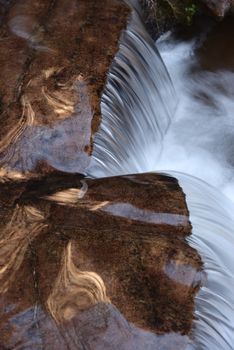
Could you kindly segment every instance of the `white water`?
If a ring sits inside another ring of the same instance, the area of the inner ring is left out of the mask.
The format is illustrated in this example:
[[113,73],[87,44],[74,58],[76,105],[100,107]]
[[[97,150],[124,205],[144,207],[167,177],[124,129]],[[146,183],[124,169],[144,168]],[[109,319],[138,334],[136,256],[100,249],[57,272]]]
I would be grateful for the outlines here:
[[[201,253],[208,278],[207,285],[202,288],[196,299],[196,312],[197,320],[195,321],[193,349],[230,349],[234,349],[234,258],[233,254],[234,244],[233,230],[234,226],[234,205],[225,195],[234,201],[234,171],[232,159],[233,149],[232,142],[234,134],[234,100],[234,74],[227,71],[210,72],[206,71],[199,71],[199,63],[194,54],[194,42],[186,43],[173,43],[170,38],[161,39],[158,43],[162,57],[168,69],[179,96],[179,104],[171,126],[164,138],[160,158],[153,164],[154,169],[173,169],[195,176],[207,182],[203,182],[190,176],[171,172],[177,178],[185,193],[190,213],[190,218],[193,228],[193,234],[188,242]],[[209,187],[207,183],[215,187]]]
[[170,174],[178,179],[181,186],[186,195],[186,199],[190,214],[190,219],[193,227],[192,234],[188,240],[189,244],[198,251],[201,256],[204,263],[204,268],[207,274],[207,280],[206,285],[201,288],[195,300],[196,304],[195,317],[193,335],[194,340],[188,350],[234,350],[234,344],[234,256],[233,252],[234,244],[234,237],[233,232],[234,224],[233,217],[234,207],[232,202],[215,188],[196,178],[188,175],[171,171]]
[[[114,69],[119,79],[108,102],[108,114],[106,99],[112,88],[112,79],[108,82],[107,93],[104,97],[102,126],[95,144],[93,161],[90,173],[93,177],[141,172],[154,171],[166,172],[177,178],[185,193],[193,229],[189,244],[198,250],[203,260],[208,277],[207,283],[197,295],[193,337],[188,349],[205,350],[234,350],[234,237],[233,233],[234,223],[234,164],[232,157],[234,150],[233,141],[234,86],[233,82],[234,74],[226,71],[210,72],[200,70],[198,62],[193,50],[194,43],[176,42],[169,37],[162,38],[158,44],[160,52],[170,74],[178,96],[178,104],[170,125],[158,129],[158,125],[165,125],[165,105],[169,106],[171,111],[176,104],[176,98],[171,89],[162,84],[162,80],[170,86],[170,82],[156,51],[147,49],[149,41],[142,28],[136,37],[131,35],[131,23],[128,32],[132,40],[121,59],[115,63]],[[122,75],[122,63],[127,62],[124,75]],[[137,27],[139,19],[135,18],[133,32]],[[163,93],[160,101],[158,94],[162,88]],[[127,83],[125,78],[130,71],[130,78]],[[126,44],[123,36],[122,49]],[[135,50],[136,40],[140,46]],[[132,44],[134,55],[130,55]],[[147,62],[141,59],[147,56]],[[126,61],[124,55],[128,57]]]
[[161,155],[159,159],[153,159],[150,154],[148,155],[152,160],[151,169],[157,170],[166,169],[171,169],[181,171],[198,177],[219,189],[231,199],[234,200],[234,123],[234,73],[227,71],[218,71],[214,72],[202,71],[199,68],[199,63],[193,51],[196,42],[191,42],[187,43],[183,42],[175,43],[170,37],[161,39],[158,44],[159,49],[165,64],[172,78],[179,100],[179,104],[168,132],[164,137]]
[[[95,145],[90,169],[89,173],[98,176],[118,175],[123,173],[123,168],[125,173],[141,172],[143,164],[147,163],[147,169],[151,170],[151,160],[148,156],[152,151],[157,158],[159,155],[163,137],[171,122],[171,116],[175,108],[176,102],[176,95],[169,76],[156,47],[150,37],[146,32],[138,16],[137,12],[134,12],[130,25],[123,33],[120,43],[120,49],[113,62],[110,70],[105,91],[103,95],[101,107],[102,111],[102,123],[99,131],[95,136]],[[155,61],[152,65],[152,56]]]

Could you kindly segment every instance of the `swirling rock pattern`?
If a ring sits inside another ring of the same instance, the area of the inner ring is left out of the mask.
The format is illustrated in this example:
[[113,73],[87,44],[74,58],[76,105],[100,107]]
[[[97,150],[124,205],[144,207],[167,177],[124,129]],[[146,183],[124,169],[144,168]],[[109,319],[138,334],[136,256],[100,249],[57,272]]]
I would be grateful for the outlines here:
[[57,0],[26,0],[12,1],[0,1],[0,82],[0,164],[5,173],[41,173],[56,168],[64,171],[77,172],[82,172],[88,164],[92,145],[92,135],[97,129],[100,122],[100,100],[106,77],[110,64],[118,48],[118,42],[121,32],[125,28],[130,9],[122,1],[114,0],[95,1]]
[[0,251],[0,331],[1,335],[0,348],[47,349],[142,349],[143,344],[148,349],[185,349],[192,331],[194,308],[194,298],[205,278],[200,257],[197,252],[188,245],[186,238],[192,233],[184,195],[176,179],[165,175],[147,174],[108,178],[97,180],[88,180],[76,175],[68,175],[57,173],[37,180],[8,182],[1,185],[1,206]]

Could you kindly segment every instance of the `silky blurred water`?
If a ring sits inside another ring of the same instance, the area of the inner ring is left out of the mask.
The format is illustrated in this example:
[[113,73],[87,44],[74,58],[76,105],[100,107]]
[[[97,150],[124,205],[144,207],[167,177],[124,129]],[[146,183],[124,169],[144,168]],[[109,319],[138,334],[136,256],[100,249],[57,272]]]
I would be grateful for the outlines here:
[[234,207],[232,202],[218,190],[199,179],[186,174],[170,171],[171,175],[176,177],[186,195],[186,200],[190,213],[190,218],[193,228],[191,237],[188,239],[188,243],[200,253],[204,263],[204,268],[207,274],[207,282],[201,289],[196,298],[195,317],[191,349],[225,349],[229,350],[233,349],[234,339],[234,296],[233,292],[234,284],[234,263],[233,250],[234,246],[233,231],[234,223],[233,219]]
[[219,189],[231,199],[234,200],[234,165],[233,156],[234,120],[233,116],[234,110],[234,74],[232,71],[223,69],[213,70],[206,70],[202,68],[199,57],[196,53],[196,39],[188,42],[176,41],[169,35],[159,40],[158,46],[163,59],[171,76],[179,98],[179,103],[168,133],[164,137],[161,155],[152,165],[155,170],[166,169],[171,169],[181,171],[198,177]]
[[[113,62],[109,74],[105,90],[102,99],[101,107],[102,111],[102,121],[100,129],[95,137],[94,148],[89,174],[96,176],[118,175],[118,174],[139,172],[152,169],[151,165],[152,161],[149,155],[153,153],[155,159],[158,158],[161,148],[163,138],[170,124],[177,100],[174,88],[166,69],[155,45],[143,26],[137,13],[138,12],[134,12],[131,22],[126,31],[123,32],[120,42],[120,49]],[[152,65],[152,58],[154,61]]]

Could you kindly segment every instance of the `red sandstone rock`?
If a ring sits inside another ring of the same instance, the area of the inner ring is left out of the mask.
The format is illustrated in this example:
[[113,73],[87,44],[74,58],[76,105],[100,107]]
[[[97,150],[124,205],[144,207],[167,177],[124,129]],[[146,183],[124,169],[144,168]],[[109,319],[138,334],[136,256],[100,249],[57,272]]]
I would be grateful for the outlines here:
[[110,178],[97,180],[86,180],[74,175],[54,174],[40,180],[14,183],[8,182],[0,186],[1,193],[0,204],[3,209],[0,214],[0,348],[48,349],[119,349],[140,349],[144,346],[148,349],[185,350],[193,324],[194,298],[203,281],[202,263],[198,253],[187,244],[186,239],[191,230],[184,196],[176,180],[170,177],[154,174],[148,174]]
[[41,0],[20,0],[16,2],[10,1],[0,4],[0,108],[0,164],[3,172],[34,173],[49,171],[53,168],[71,172],[82,172],[87,167],[92,146],[92,137],[100,122],[100,100],[109,67],[118,48],[118,41],[122,31],[126,26],[129,9],[121,0],[106,0],[98,2],[94,0]]

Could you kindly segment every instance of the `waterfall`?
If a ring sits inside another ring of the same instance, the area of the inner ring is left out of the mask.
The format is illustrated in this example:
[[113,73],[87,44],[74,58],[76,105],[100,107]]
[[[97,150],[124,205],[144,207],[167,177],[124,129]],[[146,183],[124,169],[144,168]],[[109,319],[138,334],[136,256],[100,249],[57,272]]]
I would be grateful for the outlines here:
[[193,341],[189,349],[194,350],[218,350],[222,349],[229,350],[233,350],[234,338],[234,257],[233,253],[234,249],[233,231],[234,225],[233,215],[234,211],[234,206],[232,202],[216,189],[203,181],[189,175],[171,171],[170,174],[178,179],[181,186],[186,195],[186,199],[190,214],[190,219],[193,227],[192,234],[188,240],[189,244],[198,251],[201,256],[204,263],[204,268],[207,274],[207,280],[206,285],[202,287],[195,299],[195,317],[193,333]]
[[[226,69],[210,70],[204,69],[201,65],[201,59],[197,50],[197,44],[195,39],[188,41],[175,41],[172,36],[168,35],[161,39],[158,43],[159,50],[171,76],[179,97],[178,107],[174,116],[169,130],[163,141],[162,151],[154,166],[154,170],[169,169],[187,173],[198,177],[219,189],[234,202],[234,168],[233,157],[234,121],[233,117],[234,105],[234,73]],[[220,50],[219,45],[214,49]],[[207,45],[205,41],[204,46]]]
[[[88,173],[91,177],[103,177],[111,175],[158,171],[170,174],[178,179],[185,194],[193,230],[187,242],[201,254],[207,276],[207,281],[198,294],[195,301],[196,307],[193,333],[187,350],[229,350],[233,349],[234,339],[234,242],[233,238],[234,216],[234,204],[225,195],[233,199],[234,187],[232,183],[234,168],[231,162],[230,146],[234,136],[230,128],[233,124],[232,118],[234,90],[229,88],[233,73],[225,71],[212,72],[204,71],[199,72],[199,65],[192,52],[193,42],[178,43],[165,36],[157,43],[170,73],[179,98],[178,106],[174,86],[158,51],[144,29],[137,11],[135,11],[129,23],[127,30],[123,33],[120,44],[120,50],[112,64],[102,102],[102,121],[100,129],[95,139],[93,157]],[[192,71],[195,75],[189,81],[189,75]]]
[[155,160],[160,152],[162,140],[169,126],[176,104],[176,95],[171,81],[166,68],[153,41],[147,33],[142,23],[137,10],[134,10],[126,30],[124,31],[120,40],[120,48],[111,66],[101,103],[102,119],[101,127],[94,140],[94,148],[92,160],[88,175],[101,176],[116,175],[124,173],[140,172],[143,162],[147,170],[151,170],[152,161],[148,156],[148,152],[152,152],[152,156]]

